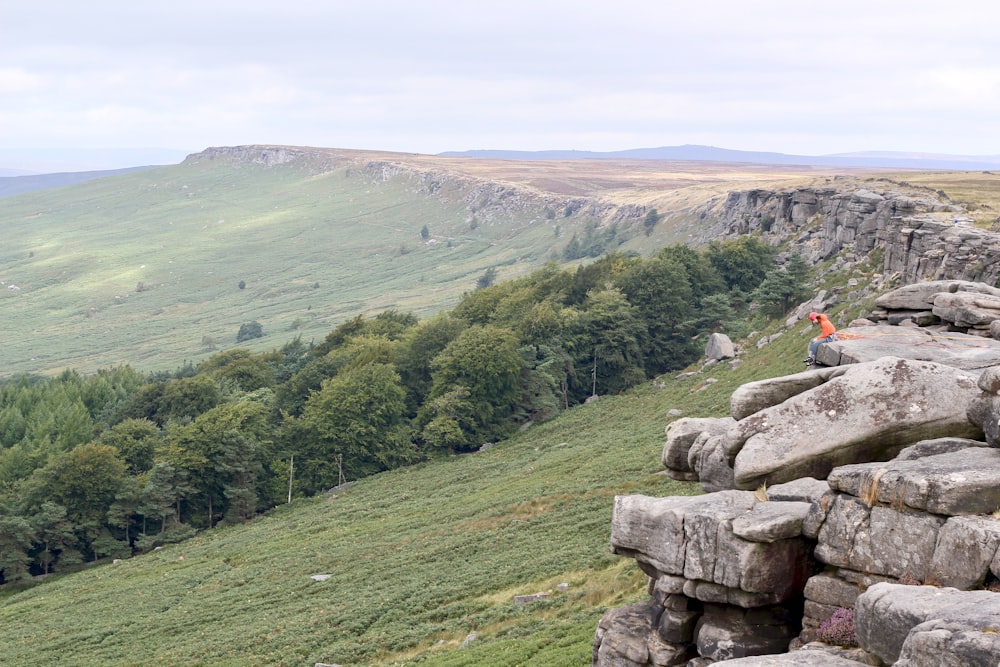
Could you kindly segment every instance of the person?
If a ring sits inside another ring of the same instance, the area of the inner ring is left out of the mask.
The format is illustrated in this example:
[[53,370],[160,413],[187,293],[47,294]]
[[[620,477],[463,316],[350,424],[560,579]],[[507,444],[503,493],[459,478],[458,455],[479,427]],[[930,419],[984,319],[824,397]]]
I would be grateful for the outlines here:
[[820,345],[824,343],[836,340],[836,328],[826,315],[821,313],[809,312],[809,318],[812,324],[820,326],[821,330],[820,335],[812,339],[809,344],[808,352],[808,356],[805,362],[808,366],[816,364],[816,354]]

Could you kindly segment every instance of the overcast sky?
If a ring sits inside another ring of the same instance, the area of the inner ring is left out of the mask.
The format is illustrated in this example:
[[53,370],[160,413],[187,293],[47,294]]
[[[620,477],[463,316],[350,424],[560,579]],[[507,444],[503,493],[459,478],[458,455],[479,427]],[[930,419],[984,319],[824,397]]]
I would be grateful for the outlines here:
[[804,0],[508,0],[499,3],[476,0],[169,0],[0,0],[0,166],[30,168],[30,156],[69,155],[68,149],[156,147],[187,153],[214,146],[266,143],[431,153],[472,149],[569,149],[603,151],[688,144],[810,155],[860,151],[895,151],[974,155],[1000,155],[1000,3],[995,0],[841,0],[821,3]]

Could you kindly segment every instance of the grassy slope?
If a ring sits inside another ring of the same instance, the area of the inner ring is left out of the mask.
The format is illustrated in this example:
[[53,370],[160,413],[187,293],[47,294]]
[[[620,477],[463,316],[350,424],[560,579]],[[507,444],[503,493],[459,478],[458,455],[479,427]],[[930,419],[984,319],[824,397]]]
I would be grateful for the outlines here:
[[[310,149],[316,157],[272,167],[223,159],[189,159],[182,164],[7,198],[0,210],[0,288],[15,284],[20,290],[0,289],[0,307],[7,335],[0,349],[0,376],[26,372],[53,373],[68,367],[87,372],[125,363],[147,370],[174,369],[185,360],[200,361],[218,349],[233,347],[240,324],[255,319],[263,324],[265,337],[248,345],[257,352],[272,349],[300,334],[304,340],[320,339],[345,318],[395,307],[423,314],[451,306],[490,267],[496,267],[498,281],[527,273],[557,254],[589,217],[585,211],[566,219],[559,210],[548,220],[542,205],[545,197],[590,197],[594,200],[653,206],[668,215],[649,238],[638,233],[624,248],[645,253],[689,238],[687,209],[734,187],[783,183],[809,175],[750,165],[591,161],[548,164],[466,160]],[[528,201],[503,212],[481,208],[490,197],[493,203]],[[431,242],[424,242],[419,232],[427,224]],[[382,179],[384,165],[394,177]]]
[[[686,379],[664,378],[665,388],[649,383],[623,395],[584,405],[484,452],[398,470],[361,481],[334,497],[295,501],[245,526],[209,531],[189,541],[117,564],[108,564],[51,580],[5,599],[0,606],[5,641],[0,646],[0,664],[133,665],[304,665],[319,661],[350,665],[588,665],[595,623],[607,608],[645,598],[645,579],[631,561],[608,554],[612,497],[629,493],[668,495],[698,493],[696,485],[673,482],[658,474],[667,409],[679,408],[691,416],[725,415],[731,390],[746,381],[797,370],[809,333],[803,325],[760,350],[753,347],[736,370],[722,364]],[[549,600],[527,606],[514,606],[512,596],[552,590]],[[472,631],[479,637],[464,649],[458,645]],[[319,573],[333,575],[321,583],[309,578]],[[564,593],[555,588],[560,581],[571,585]]]
[[[0,305],[9,329],[0,357],[3,372],[50,372],[71,365],[85,371],[127,362],[147,370],[176,367],[181,360],[202,358],[211,352],[206,337],[221,347],[233,346],[241,322],[260,320],[268,337],[256,342],[257,349],[275,348],[296,335],[319,339],[348,316],[394,307],[423,313],[451,305],[490,266],[497,266],[500,280],[543,264],[558,239],[540,210],[495,223],[485,221],[472,231],[466,202],[428,196],[403,177],[375,185],[362,174],[349,175],[343,168],[320,174],[290,165],[274,168],[208,162],[167,167],[67,188],[8,198],[0,216],[5,241],[0,252],[0,279],[21,289],[0,291]],[[424,242],[419,232],[427,224],[431,243]]]

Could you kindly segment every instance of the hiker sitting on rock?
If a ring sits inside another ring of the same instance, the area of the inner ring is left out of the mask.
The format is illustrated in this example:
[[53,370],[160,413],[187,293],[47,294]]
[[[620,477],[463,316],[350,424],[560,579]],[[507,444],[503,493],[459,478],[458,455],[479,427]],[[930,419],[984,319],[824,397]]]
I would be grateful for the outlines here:
[[821,331],[820,335],[812,339],[809,344],[808,353],[808,358],[804,361],[808,365],[814,365],[816,362],[816,354],[820,345],[824,343],[836,340],[836,328],[825,314],[810,312],[809,317],[812,324],[819,324]]

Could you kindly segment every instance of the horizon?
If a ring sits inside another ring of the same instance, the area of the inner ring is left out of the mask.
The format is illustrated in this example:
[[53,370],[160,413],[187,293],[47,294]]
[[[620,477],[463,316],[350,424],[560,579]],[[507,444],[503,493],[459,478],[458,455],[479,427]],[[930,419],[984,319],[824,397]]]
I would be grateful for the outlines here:
[[[0,178],[105,171],[154,166],[167,166],[179,164],[187,157],[211,148],[222,148],[230,146],[213,145],[190,151],[155,148],[76,148],[63,151],[53,148],[34,151],[30,149],[13,150],[0,148]],[[646,151],[691,149],[715,151],[734,154],[745,153],[747,157],[765,155],[788,158],[841,159],[858,161],[858,166],[875,165],[882,159],[888,168],[901,161],[912,160],[916,163],[942,161],[985,163],[969,169],[976,169],[994,164],[1000,169],[1000,155],[985,155],[947,154],[926,152],[886,151],[870,150],[817,155],[789,154],[776,151],[745,151],[723,147],[687,143],[673,146],[639,147],[601,151],[555,148],[526,151],[498,148],[468,149],[417,154],[431,156],[498,154],[527,157],[552,153],[578,153],[585,157],[613,157],[623,153]],[[326,148],[338,150],[368,150],[381,152],[414,154],[412,151],[354,148],[334,146],[302,145],[301,148]],[[679,159],[701,160],[709,158],[692,157]],[[283,145],[277,144],[255,143],[243,145]]]

